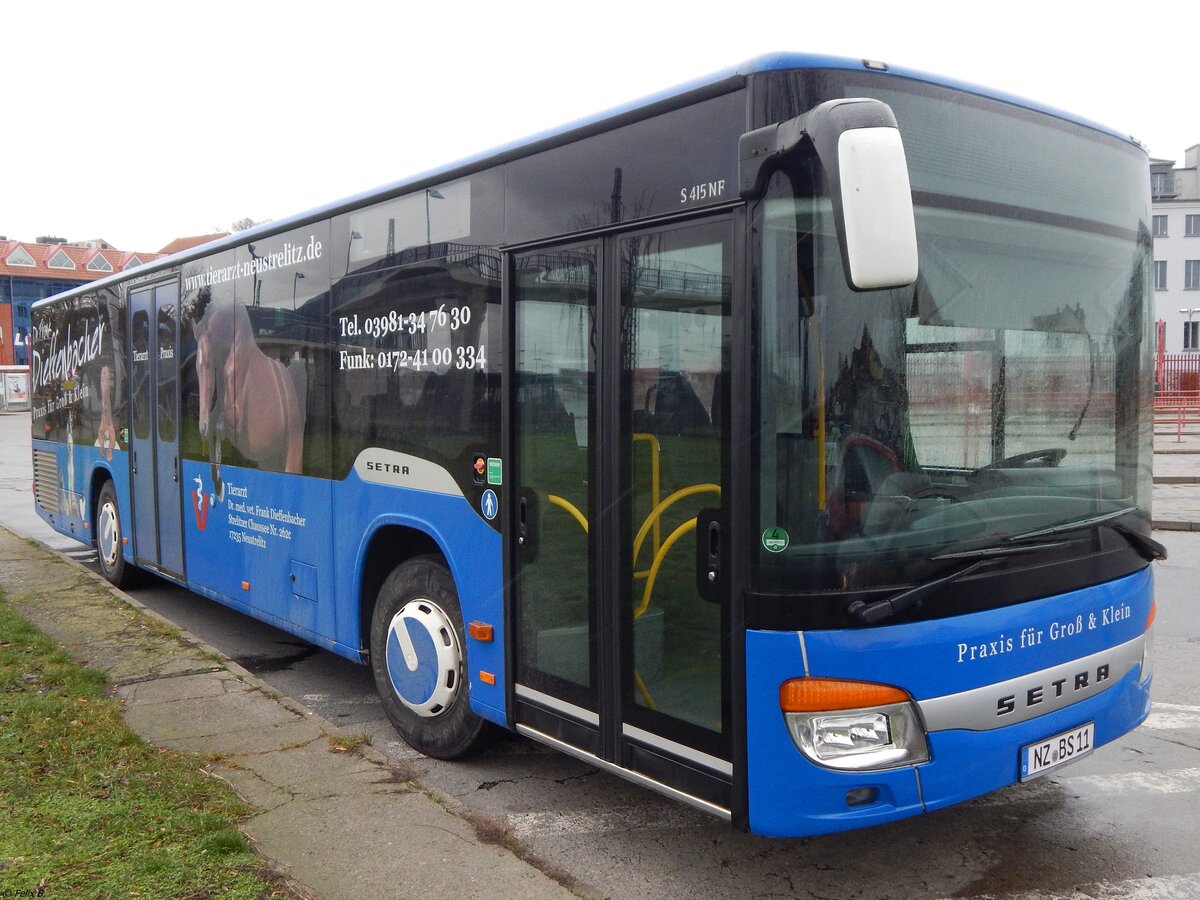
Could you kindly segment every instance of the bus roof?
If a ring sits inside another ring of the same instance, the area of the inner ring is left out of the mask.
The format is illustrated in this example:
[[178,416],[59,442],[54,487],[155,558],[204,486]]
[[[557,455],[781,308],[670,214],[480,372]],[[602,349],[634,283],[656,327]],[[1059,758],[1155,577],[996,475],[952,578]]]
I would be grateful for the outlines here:
[[572,121],[516,141],[340,199],[330,203],[167,256],[137,269],[114,274],[37,302],[35,306],[56,298],[89,292],[101,286],[166,269],[261,238],[281,233],[370,203],[380,201],[575,140],[703,98],[737,89],[752,75],[783,70],[833,69],[881,71],[896,77],[932,84],[1005,102],[1077,124],[1136,145],[1133,137],[1076,115],[1017,96],[943,76],[869,60],[790,52],[765,54],[742,63],[660,91],[631,102]]

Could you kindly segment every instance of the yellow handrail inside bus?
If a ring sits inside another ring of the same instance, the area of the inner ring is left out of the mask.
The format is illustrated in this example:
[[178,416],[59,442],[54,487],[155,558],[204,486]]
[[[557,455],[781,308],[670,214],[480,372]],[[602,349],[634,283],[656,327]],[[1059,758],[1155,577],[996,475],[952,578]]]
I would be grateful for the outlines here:
[[655,558],[647,578],[641,602],[632,614],[635,619],[641,616],[648,608],[655,580],[662,563],[673,544],[690,531],[694,531],[697,526],[697,518],[692,518],[679,526],[667,539],[663,544]]
[[[661,445],[656,435],[648,433],[633,433],[632,438],[634,443],[646,441],[650,446],[651,484],[651,501],[656,507],[661,499],[661,484],[660,469]],[[654,549],[656,554],[661,542],[661,535],[660,524],[656,521],[654,525]],[[637,553],[635,549],[634,558],[636,562]]]
[[[665,511],[680,500],[696,494],[709,492],[721,495],[721,489],[718,485],[707,483],[685,487],[674,492],[656,505],[642,525],[634,541],[633,558],[635,562],[648,531],[659,524]],[[648,608],[657,574],[668,550],[686,533],[696,528],[697,520],[693,518],[680,525],[657,549],[650,569],[634,573],[634,578],[646,578],[642,599],[634,613],[634,618],[640,617]],[[568,512],[580,525],[586,534],[590,532],[588,520],[574,504],[558,495],[548,494],[547,498],[550,503]]]
[[648,708],[653,710],[657,708],[655,703],[649,691],[639,673],[634,669],[634,679],[635,687],[642,698],[645,704]]
[[[652,523],[657,528],[663,514],[671,506],[680,500],[698,493],[711,492],[720,495],[722,490],[717,484],[703,483],[679,489],[657,504],[644,522],[634,540],[633,559],[635,565],[643,542]],[[655,557],[659,554],[660,546],[656,540],[654,548]],[[645,577],[647,572],[635,573],[635,577]]]
[[[826,445],[827,429],[826,412],[825,377],[823,353],[823,346],[818,319],[810,316],[815,339],[817,362],[818,429],[817,440],[817,509],[823,512],[827,506],[826,494],[827,490],[828,465]],[[812,299],[806,299],[812,309]]]
[[[577,507],[569,501],[557,495],[547,494],[547,498],[550,503],[568,512],[581,526],[585,533],[589,533],[589,524],[587,519]],[[656,704],[639,672],[635,668],[634,673],[634,686],[646,706],[650,709],[657,709]],[[635,618],[642,613],[635,613]]]
[[583,529],[585,533],[589,533],[589,524],[587,519],[577,507],[569,501],[559,496],[551,494],[547,494],[547,501],[563,509],[573,516]]

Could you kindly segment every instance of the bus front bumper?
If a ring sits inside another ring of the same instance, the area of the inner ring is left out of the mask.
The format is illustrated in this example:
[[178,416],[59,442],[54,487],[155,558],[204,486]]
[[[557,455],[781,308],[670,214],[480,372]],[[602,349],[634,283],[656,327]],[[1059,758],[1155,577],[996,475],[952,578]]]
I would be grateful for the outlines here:
[[[1151,675],[1147,661],[1153,583],[1148,569],[1110,583],[1013,607],[948,619],[868,629],[816,632],[747,631],[747,747],[748,821],[754,833],[784,838],[829,833],[884,823],[959,803],[1021,781],[1022,749],[1087,726],[1092,748],[1107,744],[1136,727],[1149,714]],[[800,751],[780,707],[779,685],[796,677],[852,679],[901,687],[910,694],[926,731],[929,761],[873,771],[843,771],[817,763]]]

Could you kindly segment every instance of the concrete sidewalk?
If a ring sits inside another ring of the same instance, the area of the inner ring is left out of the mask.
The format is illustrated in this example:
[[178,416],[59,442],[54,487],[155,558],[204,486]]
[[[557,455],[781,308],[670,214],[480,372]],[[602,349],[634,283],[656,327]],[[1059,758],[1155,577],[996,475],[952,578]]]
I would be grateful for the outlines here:
[[525,859],[503,823],[467,818],[446,801],[434,798],[369,747],[354,747],[354,737],[273,691],[256,677],[63,556],[0,527],[0,585],[16,610],[85,664],[104,672],[126,704],[126,721],[133,730],[155,745],[206,756],[206,771],[226,781],[259,812],[242,825],[259,850],[305,894],[320,898],[361,897],[558,898],[576,896]]

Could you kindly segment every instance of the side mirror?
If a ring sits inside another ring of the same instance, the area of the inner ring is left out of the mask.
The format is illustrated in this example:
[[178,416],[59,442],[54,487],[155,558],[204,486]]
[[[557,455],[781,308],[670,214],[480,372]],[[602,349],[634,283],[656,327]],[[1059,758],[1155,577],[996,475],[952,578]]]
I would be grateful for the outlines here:
[[827,101],[796,118],[742,135],[739,145],[739,185],[741,197],[748,200],[761,195],[770,172],[790,156],[806,151],[815,153],[823,169],[833,205],[835,224],[848,285],[858,291],[900,287],[914,283],[919,269],[912,196],[902,139],[892,110],[879,100],[855,98]]

